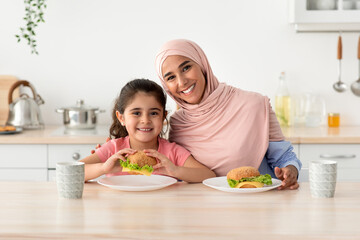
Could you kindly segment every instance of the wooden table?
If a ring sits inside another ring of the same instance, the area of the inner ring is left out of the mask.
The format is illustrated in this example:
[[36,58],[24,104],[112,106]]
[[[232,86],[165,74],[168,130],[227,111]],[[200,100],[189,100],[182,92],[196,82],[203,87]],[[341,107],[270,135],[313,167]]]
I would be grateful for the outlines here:
[[124,192],[107,188],[96,183],[86,183],[82,199],[77,200],[59,199],[55,183],[51,182],[0,182],[0,239],[186,239],[260,239],[264,240],[277,239],[360,239],[360,183],[338,183],[334,198],[325,199],[311,198],[308,183],[302,183],[300,189],[282,191],[276,190],[260,193],[246,194],[228,193],[209,188],[201,184],[178,183],[164,189],[146,192]]

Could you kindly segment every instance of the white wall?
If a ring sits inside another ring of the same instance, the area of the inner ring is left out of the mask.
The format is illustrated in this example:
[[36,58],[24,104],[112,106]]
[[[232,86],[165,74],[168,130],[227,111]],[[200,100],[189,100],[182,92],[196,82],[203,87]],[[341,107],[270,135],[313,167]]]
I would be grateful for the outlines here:
[[[45,13],[45,23],[40,23],[37,33],[39,55],[31,55],[29,47],[23,42],[18,44],[14,35],[19,33],[19,28],[23,23],[24,9],[23,0],[0,0],[0,74],[11,74],[30,81],[46,102],[41,108],[46,124],[62,124],[62,115],[55,113],[55,108],[74,105],[78,98],[83,98],[87,104],[104,109],[108,112],[99,115],[99,122],[107,124],[111,121],[110,115],[114,98],[118,95],[121,88],[128,80],[139,77],[149,78],[158,81],[154,67],[154,58],[157,51],[164,42],[176,38],[188,38],[198,43],[207,54],[214,71],[219,80],[246,90],[256,91],[268,96],[273,100],[280,71],[286,71],[291,92],[296,94],[310,92],[320,95],[325,99],[329,111],[341,113],[342,125],[360,125],[360,98],[355,96],[349,91],[339,94],[332,89],[332,85],[337,79],[337,62],[336,57],[337,33],[307,33],[297,34],[288,22],[288,4],[287,0],[141,0],[50,0]],[[358,34],[352,33],[343,33],[343,80],[349,84],[358,78],[358,64],[356,53]],[[174,104],[171,100],[168,108],[173,109]]]

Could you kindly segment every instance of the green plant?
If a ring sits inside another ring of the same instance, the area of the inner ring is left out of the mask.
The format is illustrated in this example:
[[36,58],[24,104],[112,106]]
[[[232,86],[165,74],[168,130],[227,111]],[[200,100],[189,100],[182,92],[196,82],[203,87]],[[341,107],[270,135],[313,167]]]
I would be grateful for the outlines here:
[[36,34],[35,33],[35,29],[38,25],[38,23],[43,22],[45,22],[43,17],[44,15],[44,10],[47,6],[46,4],[46,0],[24,0],[25,8],[25,17],[23,18],[26,22],[25,26],[20,28],[21,33],[19,35],[15,35],[15,36],[20,43],[21,39],[27,40],[27,43],[30,47],[32,55],[33,53],[38,54],[38,52],[36,48],[37,47],[37,43],[35,38]]

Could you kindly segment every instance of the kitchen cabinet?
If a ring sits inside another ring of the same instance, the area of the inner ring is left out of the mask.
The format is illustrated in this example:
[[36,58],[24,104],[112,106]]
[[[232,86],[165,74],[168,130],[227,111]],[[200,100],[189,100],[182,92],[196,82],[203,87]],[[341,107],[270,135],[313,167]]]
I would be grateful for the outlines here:
[[77,161],[91,154],[91,150],[95,148],[96,144],[105,142],[108,132],[108,126],[104,125],[100,125],[91,131],[83,130],[76,132],[75,131],[67,132],[63,126],[53,125],[55,126],[48,125],[42,129],[26,130],[17,134],[2,135],[0,138],[0,150],[1,154],[0,163],[0,180],[18,181],[22,180],[29,181],[53,181],[55,178],[55,173],[56,163],[62,161]]
[[48,177],[47,176],[47,145],[41,144],[34,144],[36,145],[28,144],[21,144],[17,145],[9,144],[1,144],[0,147],[1,156],[0,165],[0,180],[15,180],[46,181]]
[[2,159],[0,162],[0,180],[21,181],[55,181],[55,171],[57,162],[68,161],[76,161],[90,155],[91,150],[95,148],[95,145],[85,144],[48,144],[2,144],[0,147],[0,151],[2,154]]
[[343,181],[360,181],[360,175],[358,174],[360,171],[360,144],[299,144],[299,151],[300,159],[303,165],[302,171],[302,181],[308,181],[309,163],[313,160],[332,160],[337,162],[337,180],[342,182]]
[[48,181],[53,181],[55,180],[56,168],[56,163],[59,162],[78,161],[91,154],[91,150],[95,149],[95,145],[79,144],[52,144],[48,145]]
[[[360,10],[358,7],[359,3],[341,0],[336,0],[336,4],[335,9],[331,10],[324,10],[317,8],[317,2],[322,0],[291,0],[289,9],[290,13],[289,17],[290,23],[294,24],[295,30],[298,32],[336,32],[340,31],[345,32],[360,32]],[[352,9],[347,9],[347,3],[353,3]]]

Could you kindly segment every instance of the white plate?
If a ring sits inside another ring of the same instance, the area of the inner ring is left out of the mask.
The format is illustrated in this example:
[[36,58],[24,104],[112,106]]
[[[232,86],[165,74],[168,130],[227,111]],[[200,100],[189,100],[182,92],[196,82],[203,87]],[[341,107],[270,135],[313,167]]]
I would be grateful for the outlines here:
[[277,179],[272,178],[272,185],[264,185],[264,187],[260,188],[231,188],[228,184],[226,175],[222,177],[216,177],[207,179],[203,181],[203,184],[209,187],[222,191],[226,192],[247,193],[264,192],[278,187],[281,186],[281,181]]
[[129,191],[149,191],[164,188],[171,185],[176,183],[178,181],[175,179],[170,177],[158,175],[145,176],[143,175],[121,175],[119,176],[106,177],[96,181],[100,184],[107,187],[118,190]]

